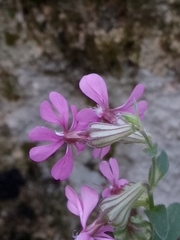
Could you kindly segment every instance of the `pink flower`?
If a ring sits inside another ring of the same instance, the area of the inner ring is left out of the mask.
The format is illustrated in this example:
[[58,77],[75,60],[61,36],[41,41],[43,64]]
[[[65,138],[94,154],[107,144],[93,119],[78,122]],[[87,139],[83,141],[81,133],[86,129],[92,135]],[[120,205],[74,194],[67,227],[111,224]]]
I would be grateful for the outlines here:
[[[107,89],[106,84],[101,76],[98,75],[94,73],[93,74],[85,75],[80,81],[80,88],[84,94],[93,100],[97,103],[97,107],[93,108],[86,108],[81,110],[78,114],[78,120],[87,122],[95,122],[100,121],[112,123],[116,123],[118,118],[118,114],[120,114],[126,112],[134,114],[135,113],[134,104],[133,106],[134,100],[135,100],[139,99],[142,95],[144,91],[144,85],[142,84],[138,84],[134,89],[125,104],[116,108],[112,109],[109,108],[109,103]],[[146,101],[142,101],[138,102],[138,109],[139,115],[141,119],[144,117],[144,113],[147,108],[148,105]]]
[[107,161],[103,161],[101,162],[99,167],[102,174],[109,180],[110,184],[110,186],[104,189],[103,193],[102,191],[102,196],[105,197],[107,197],[111,195],[119,194],[121,191],[122,187],[126,184],[128,184],[128,181],[125,179],[119,179],[119,167],[116,159],[114,158],[110,158],[109,163]]
[[39,162],[43,161],[53,154],[53,153],[65,143],[67,144],[66,152],[64,156],[60,160],[56,162],[51,171],[52,176],[57,180],[63,180],[69,177],[71,173],[73,168],[73,164],[72,145],[76,146],[78,153],[83,150],[85,146],[83,140],[82,135],[81,138],[78,134],[80,130],[84,129],[85,124],[81,124],[76,121],[77,110],[76,106],[72,105],[71,109],[73,117],[73,121],[71,126],[68,131],[68,104],[65,98],[60,94],[56,92],[50,92],[49,98],[52,104],[56,111],[54,111],[51,105],[47,100],[43,101],[40,107],[40,114],[43,119],[49,122],[57,124],[61,126],[62,130],[61,132],[53,131],[46,127],[42,126],[38,126],[31,130],[29,134],[29,139],[36,141],[45,141],[52,142],[49,144],[35,147],[30,150],[30,158],[35,161]]
[[98,217],[91,225],[87,226],[86,225],[87,221],[90,214],[97,204],[98,202],[98,193],[92,188],[84,184],[81,188],[81,196],[77,196],[79,195],[69,186],[66,186],[65,191],[66,196],[68,199],[67,207],[72,213],[80,217],[80,219],[82,227],[82,231],[78,235],[74,236],[76,240],[101,240],[108,239],[110,240],[115,239],[104,233],[107,232],[113,232],[113,227],[110,226],[105,224],[104,219],[102,222]]
[[109,152],[110,148],[110,146],[105,146],[107,147],[99,148],[94,148],[93,150],[93,154],[94,158],[97,158],[99,155],[101,159]]

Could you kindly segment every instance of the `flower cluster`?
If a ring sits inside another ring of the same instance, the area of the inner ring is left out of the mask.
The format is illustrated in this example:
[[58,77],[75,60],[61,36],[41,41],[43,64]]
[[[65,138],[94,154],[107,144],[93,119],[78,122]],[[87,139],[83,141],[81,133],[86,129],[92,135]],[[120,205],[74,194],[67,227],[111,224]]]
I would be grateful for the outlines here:
[[[100,212],[94,222],[87,226],[87,221],[90,214],[93,210],[97,204],[99,199],[98,194],[94,189],[84,184],[81,188],[81,196],[78,195],[70,186],[66,186],[65,193],[68,200],[67,205],[68,209],[75,215],[79,216],[82,228],[82,231],[73,237],[77,240],[92,240],[115,239],[107,233],[111,233],[115,230],[113,226],[117,226],[123,229],[127,224],[130,214],[132,207],[145,190],[144,186],[140,183],[133,184],[129,187],[127,179],[118,179],[119,177],[118,164],[116,159],[111,158],[108,163],[103,161],[100,165],[100,170],[105,177],[110,181],[110,187],[105,189],[102,193],[102,197],[100,204],[99,203]],[[107,163],[107,172],[106,169],[106,163]],[[126,184],[128,186],[125,188]]]
[[[35,146],[30,151],[30,157],[33,161],[40,162],[45,160],[58,150],[64,144],[66,144],[66,151],[63,157],[56,162],[51,171],[53,178],[57,180],[64,180],[69,177],[73,169],[73,146],[75,146],[78,155],[87,145],[93,148],[93,156],[96,157],[100,156],[102,160],[110,149],[110,145],[118,141],[127,142],[146,142],[142,132],[138,130],[140,120],[144,118],[144,113],[148,106],[146,101],[142,100],[138,102],[136,101],[143,95],[144,87],[142,84],[138,84],[134,89],[125,104],[115,108],[110,108],[109,103],[106,85],[103,79],[98,74],[89,74],[82,78],[79,85],[82,92],[91,99],[96,102],[97,106],[82,109],[78,112],[77,107],[73,105],[70,106],[72,117],[72,122],[69,128],[69,108],[67,100],[60,94],[56,92],[51,92],[49,96],[49,101],[43,101],[40,107],[40,115],[45,121],[56,124],[56,131],[52,130],[44,126],[36,126],[29,134],[29,138],[34,141],[43,141],[46,145]],[[123,229],[128,223],[132,208],[144,192],[145,188],[142,183],[131,184],[125,179],[119,179],[119,167],[116,158],[110,158],[109,162],[103,160],[99,166],[100,171],[107,181],[107,185],[102,192],[102,198],[99,202],[99,195],[94,189],[86,185],[81,186],[80,196],[77,194],[72,187],[66,185],[65,194],[68,200],[67,205],[69,210],[80,218],[82,229],[79,233],[74,234],[75,240],[94,240],[113,239],[114,226],[118,226]],[[89,216],[96,206],[100,202],[99,207],[100,211],[95,220],[89,226],[87,223]]]
[[[99,169],[106,180],[106,185],[100,187],[100,197],[98,192],[90,186],[82,185],[78,195],[71,186],[65,186],[65,194],[67,198],[67,208],[75,215],[79,216],[81,224],[81,229],[79,232],[75,231],[72,237],[76,240],[113,240],[118,239],[137,240],[141,239],[146,240],[154,239],[175,240],[180,236],[180,230],[179,226],[180,218],[180,203],[173,203],[168,207],[162,204],[156,206],[154,203],[153,191],[157,184],[167,172],[169,167],[169,161],[166,153],[163,149],[159,155],[158,144],[152,142],[151,136],[143,127],[141,121],[147,108],[147,102],[143,100],[137,101],[142,95],[144,90],[144,85],[139,84],[135,87],[127,101],[123,105],[113,108],[109,107],[108,95],[106,85],[103,79],[98,74],[90,74],[83,77],[80,81],[79,87],[85,95],[93,100],[97,105],[94,107],[85,108],[78,111],[76,106],[70,105],[72,122],[69,128],[69,108],[67,100],[60,94],[56,92],[51,92],[49,96],[49,101],[43,101],[40,107],[40,115],[45,121],[56,124],[56,130],[52,130],[45,126],[36,126],[29,134],[29,138],[34,141],[41,141],[46,144],[33,147],[30,151],[30,158],[37,162],[44,161],[54,153],[65,143],[66,149],[64,156],[59,159],[52,168],[51,173],[54,179],[59,180],[64,180],[69,177],[73,169],[73,148],[75,147],[78,154],[85,149],[86,145],[90,146],[93,150],[93,156],[103,158],[109,152],[111,144],[118,142],[129,143],[135,142],[146,144],[144,152],[152,158],[152,164],[149,170],[147,183],[138,182],[134,183],[120,177],[118,162],[115,158],[110,158],[109,161],[102,160],[99,165]],[[135,209],[142,206],[149,221],[145,220],[139,215],[135,214]],[[91,214],[95,209],[99,210]]]
[[70,211],[74,214],[80,217],[81,224],[82,226],[82,230],[79,235],[78,232],[74,237],[78,240],[108,239],[114,239],[105,233],[108,232],[113,232],[113,227],[107,224],[106,220],[104,220],[99,217],[94,221],[91,225],[87,226],[87,220],[90,214],[97,204],[99,199],[98,194],[94,189],[84,184],[81,188],[81,197],[77,195],[77,194],[70,186],[66,186],[65,193],[68,200],[67,206],[69,210]]
[[117,161],[115,158],[110,158],[109,163],[106,161],[102,161],[100,164],[100,170],[103,175],[108,179],[110,183],[109,187],[105,188],[103,192],[102,191],[102,196],[105,197],[112,195],[117,194],[121,192],[122,188],[125,184],[128,184],[128,181],[125,179],[119,179],[119,169]]
[[[34,141],[43,141],[49,143],[44,145],[35,147],[30,150],[30,158],[36,162],[40,162],[45,160],[59,149],[63,144],[67,144],[65,155],[55,163],[51,171],[53,178],[57,180],[63,180],[69,177],[73,169],[73,146],[75,146],[77,150],[77,154],[84,150],[86,144],[93,147],[93,156],[96,157],[100,156],[102,158],[109,152],[111,144],[118,141],[128,141],[128,139],[135,141],[144,141],[144,138],[132,128],[132,124],[125,122],[122,116],[122,113],[128,113],[135,114],[134,101],[137,101],[142,95],[145,87],[141,84],[138,84],[134,89],[125,104],[110,110],[109,105],[106,85],[103,79],[98,74],[90,74],[83,77],[80,81],[80,88],[82,92],[97,103],[97,106],[92,108],[86,108],[82,109],[78,112],[76,106],[71,105],[72,119],[73,117],[72,123],[70,128],[68,128],[69,116],[69,109],[67,101],[62,95],[56,92],[51,92],[49,96],[50,101],[43,101],[40,107],[40,116],[46,121],[57,124],[56,132],[44,126],[38,126],[31,130],[29,134],[29,138]],[[138,114],[142,119],[147,108],[147,101],[138,101]]]

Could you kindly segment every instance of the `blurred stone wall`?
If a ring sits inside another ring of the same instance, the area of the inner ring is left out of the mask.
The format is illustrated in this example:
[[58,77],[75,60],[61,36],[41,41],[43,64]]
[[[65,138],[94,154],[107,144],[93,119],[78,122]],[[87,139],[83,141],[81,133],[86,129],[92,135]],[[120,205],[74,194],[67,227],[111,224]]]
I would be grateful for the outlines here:
[[[70,178],[64,182],[54,181],[50,175],[50,169],[53,164],[64,152],[63,148],[46,161],[38,164],[30,160],[28,156],[29,149],[36,144],[28,140],[28,133],[34,126],[47,124],[39,117],[39,105],[44,99],[48,99],[49,92],[55,90],[63,94],[68,100],[70,104],[76,104],[80,108],[92,103],[82,95],[78,87],[79,80],[85,74],[95,72],[103,76],[107,84],[111,106],[115,107],[124,103],[135,85],[142,82],[146,88],[143,98],[148,101],[149,105],[144,121],[145,128],[152,133],[154,140],[158,142],[161,149],[166,149],[170,159],[170,171],[159,184],[155,194],[156,203],[163,202],[169,204],[174,201],[180,201],[179,173],[180,165],[179,153],[180,141],[180,27],[180,4],[178,0],[161,1],[157,0],[124,0],[94,1],[70,0],[66,1],[58,0],[0,0],[0,128],[0,240],[17,240],[72,239],[72,231],[80,229],[78,218],[67,211],[64,193],[64,186],[70,184],[78,191],[82,183],[88,184],[98,189],[97,184],[104,184],[104,180],[98,170],[99,159],[93,159],[90,147],[75,158],[75,167]],[[147,173],[151,163],[145,154],[141,151],[143,147],[136,144],[128,145],[116,144],[110,152],[119,160],[121,176],[126,178],[130,181],[147,181]]]

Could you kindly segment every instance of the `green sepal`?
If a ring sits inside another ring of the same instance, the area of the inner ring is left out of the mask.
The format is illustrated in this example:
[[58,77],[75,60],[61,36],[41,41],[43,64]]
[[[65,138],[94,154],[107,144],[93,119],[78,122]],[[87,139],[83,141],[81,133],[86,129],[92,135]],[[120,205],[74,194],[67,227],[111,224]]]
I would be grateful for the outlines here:
[[[153,208],[154,209],[149,210],[145,210],[145,214],[146,214],[155,232],[159,238],[165,240],[167,236],[169,230],[168,217],[166,207],[163,205],[158,205]],[[152,238],[153,240],[158,239],[157,236],[156,238]]]
[[151,225],[146,221],[141,218],[143,217],[138,216],[135,216],[131,217],[125,229],[122,229],[116,228],[114,232],[114,236],[116,240],[141,240],[150,240],[151,238]]
[[124,117],[125,121],[132,124],[133,125],[138,126],[136,127],[140,128],[140,123],[139,116],[138,115],[134,115],[130,113],[123,113],[122,116]]

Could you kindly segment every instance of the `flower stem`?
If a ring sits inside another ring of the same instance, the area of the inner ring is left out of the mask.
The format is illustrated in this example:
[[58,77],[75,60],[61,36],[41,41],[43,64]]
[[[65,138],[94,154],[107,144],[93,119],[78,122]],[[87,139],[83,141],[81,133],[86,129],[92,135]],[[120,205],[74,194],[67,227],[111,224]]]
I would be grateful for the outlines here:
[[149,137],[146,133],[146,132],[142,130],[138,131],[142,134],[146,141],[149,148],[152,149],[153,148],[153,144]]
[[149,193],[149,208],[152,209],[154,208],[154,200],[153,193],[151,190]]
[[[156,165],[156,157],[152,157],[152,167],[150,172],[149,181],[150,188],[149,195],[149,207],[150,209],[154,208],[154,201],[153,194],[153,190],[155,186],[155,181]],[[152,151],[153,147],[153,144],[149,137],[148,136],[145,131],[141,130],[143,131],[140,131],[143,136],[145,139],[150,150],[151,149]]]

